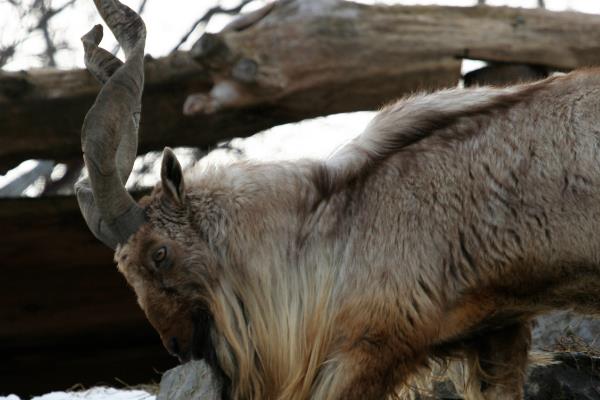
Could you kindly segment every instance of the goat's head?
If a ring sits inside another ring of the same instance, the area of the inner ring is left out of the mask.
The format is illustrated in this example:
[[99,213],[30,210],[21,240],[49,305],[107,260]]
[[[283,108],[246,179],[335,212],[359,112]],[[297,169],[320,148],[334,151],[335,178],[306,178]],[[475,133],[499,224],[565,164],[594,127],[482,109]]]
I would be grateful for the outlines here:
[[115,256],[119,270],[136,292],[139,304],[154,327],[159,333],[166,348],[183,362],[193,358],[203,358],[207,355],[209,340],[210,318],[203,295],[207,293],[207,288],[216,277],[218,262],[209,248],[207,240],[198,234],[199,227],[195,227],[193,222],[199,211],[195,211],[193,216],[185,198],[180,166],[171,150],[167,148],[164,152],[162,182],[154,191],[151,196],[143,198],[140,202],[147,222],[143,225],[123,244],[118,246]]
[[[127,62],[122,62],[98,46],[102,37],[102,27],[98,25],[82,38],[84,44],[86,65],[89,71],[104,84],[94,104],[86,116],[82,130],[82,147],[89,176],[76,184],[77,197],[83,215],[89,227],[96,237],[115,250],[118,267],[137,294],[140,305],[161,337],[166,348],[182,360],[206,357],[210,328],[210,317],[201,293],[207,293],[197,286],[209,285],[217,263],[201,235],[194,234],[193,217],[190,213],[181,167],[172,151],[165,148],[161,176],[162,182],[150,196],[136,203],[124,186],[131,172],[137,151],[137,136],[144,79],[144,55],[145,29],[143,21],[136,13],[116,0],[95,0],[96,6],[124,50]],[[188,270],[189,265],[195,265],[193,273]],[[194,284],[190,283],[190,273],[194,278]]]

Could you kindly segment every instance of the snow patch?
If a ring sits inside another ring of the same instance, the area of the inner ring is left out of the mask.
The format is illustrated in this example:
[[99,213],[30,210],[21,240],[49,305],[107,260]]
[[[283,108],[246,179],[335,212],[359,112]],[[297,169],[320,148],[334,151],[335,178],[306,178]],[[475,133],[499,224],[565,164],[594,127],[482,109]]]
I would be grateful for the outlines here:
[[[105,387],[96,387],[85,391],[71,392],[54,392],[32,398],[32,400],[155,400],[157,397],[143,390],[123,390]],[[12,394],[7,396],[0,396],[0,400],[21,400],[18,396]]]

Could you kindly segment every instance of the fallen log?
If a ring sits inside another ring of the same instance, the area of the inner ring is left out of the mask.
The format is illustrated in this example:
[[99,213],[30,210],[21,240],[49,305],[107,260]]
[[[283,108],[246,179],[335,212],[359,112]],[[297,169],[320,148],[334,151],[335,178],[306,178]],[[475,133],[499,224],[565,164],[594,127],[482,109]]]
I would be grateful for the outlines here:
[[[160,149],[165,145],[208,148],[227,138],[247,136],[271,126],[334,113],[374,109],[402,95],[417,90],[454,86],[460,78],[460,58],[469,58],[500,62],[540,65],[551,69],[566,70],[600,63],[600,30],[600,16],[579,13],[498,7],[370,6],[336,0],[318,1],[278,1],[271,9],[242,19],[218,34],[207,34],[188,52],[178,52],[158,60],[147,60],[140,151]],[[61,71],[0,72],[0,170],[26,158],[65,159],[80,155],[79,133],[83,118],[99,88],[85,70]],[[185,103],[188,116],[181,115]]]

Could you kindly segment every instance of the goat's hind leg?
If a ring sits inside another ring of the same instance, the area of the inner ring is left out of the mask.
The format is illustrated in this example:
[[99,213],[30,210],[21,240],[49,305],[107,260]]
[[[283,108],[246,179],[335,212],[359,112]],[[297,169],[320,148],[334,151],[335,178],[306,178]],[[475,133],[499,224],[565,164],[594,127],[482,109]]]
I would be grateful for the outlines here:
[[529,320],[523,320],[489,332],[489,334],[478,338],[467,356],[466,365],[469,374],[466,378],[464,395],[467,400],[522,400],[526,369],[531,341],[531,324]]

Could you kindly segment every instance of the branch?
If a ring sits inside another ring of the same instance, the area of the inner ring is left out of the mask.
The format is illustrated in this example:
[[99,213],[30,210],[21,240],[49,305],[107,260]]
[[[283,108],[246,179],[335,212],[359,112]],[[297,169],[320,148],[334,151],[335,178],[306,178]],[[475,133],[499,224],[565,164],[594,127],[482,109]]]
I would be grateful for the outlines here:
[[10,59],[14,56],[16,49],[16,45],[14,44],[10,44],[12,45],[7,45],[1,48],[0,49],[0,69],[10,61]]
[[34,9],[39,9],[40,14],[38,22],[32,27],[28,29],[29,33],[39,30],[43,35],[46,47],[43,54],[46,59],[47,66],[52,67],[56,67],[56,63],[55,56],[57,49],[49,29],[49,23],[50,19],[74,4],[76,0],[70,0],[68,1],[58,8],[52,8],[51,3],[47,4],[45,0],[36,0],[33,6]]
[[196,30],[198,26],[202,24],[205,25],[211,20],[213,16],[219,14],[234,15],[240,13],[244,6],[248,4],[254,0],[242,0],[238,5],[232,8],[226,9],[220,6],[216,6],[210,9],[201,17],[193,23],[191,27],[188,31],[180,40],[178,44],[174,47],[172,51],[176,51],[188,40],[190,35]]
[[[600,40],[600,16],[568,12],[558,13],[540,9],[515,9],[499,7],[369,6],[349,2],[288,0],[277,4],[265,15],[238,23],[218,34],[205,34],[190,52],[180,52],[146,63],[146,79],[140,135],[140,151],[158,150],[166,145],[208,148],[232,137],[243,137],[275,125],[328,114],[374,109],[407,93],[456,85],[460,77],[460,57],[489,61],[536,65],[551,70],[566,70],[600,63],[600,52],[595,50]],[[67,159],[80,156],[80,130],[83,118],[99,89],[85,70],[0,74],[0,163],[5,167],[26,158]],[[181,115],[185,103],[188,116]]]
[[58,8],[47,8],[45,1],[40,1],[39,6],[42,13],[38,22],[37,25],[29,30],[31,32],[37,29],[44,29],[47,25],[50,19],[74,4],[76,0],[70,0]]

